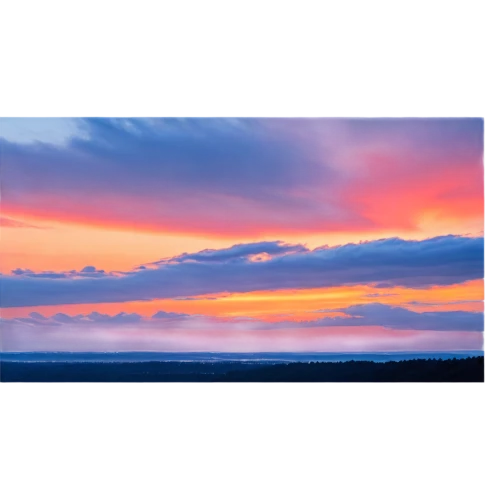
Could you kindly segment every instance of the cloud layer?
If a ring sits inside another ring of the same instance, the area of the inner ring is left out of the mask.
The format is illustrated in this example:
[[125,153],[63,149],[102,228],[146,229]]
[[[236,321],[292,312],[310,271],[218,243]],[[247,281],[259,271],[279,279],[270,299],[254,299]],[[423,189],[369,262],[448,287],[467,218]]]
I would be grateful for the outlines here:
[[0,146],[3,150],[2,181],[3,210],[9,213],[108,226],[191,234],[258,237],[280,234],[388,229],[392,230],[416,228],[421,218],[429,214],[446,219],[483,218],[482,119],[367,120],[327,119],[264,120],[252,119],[130,119],[124,120],[84,119],[76,122],[82,131],[63,144],[42,142],[22,143],[0,138]]
[[128,326],[143,329],[193,329],[270,330],[278,330],[300,328],[307,328],[376,326],[391,330],[458,331],[483,332],[486,326],[486,313],[459,311],[433,312],[415,312],[402,307],[395,307],[378,303],[357,305],[330,311],[342,314],[334,317],[327,316],[319,319],[308,321],[279,321],[271,322],[253,318],[226,318],[159,311],[150,318],[134,313],[120,313],[112,316],[95,312],[85,315],[71,316],[61,313],[48,317],[33,312],[27,317],[1,321],[6,331],[22,327],[35,327],[49,328],[83,326],[93,327],[100,326],[124,328]]
[[2,276],[1,306],[6,307],[134,301],[194,296],[198,295],[266,290],[316,288],[360,284],[371,284],[380,288],[399,286],[416,288],[459,283],[484,277],[484,239],[455,236],[445,236],[420,241],[409,241],[396,238],[332,247],[323,247],[310,251],[299,245],[292,246],[277,242],[266,242],[234,246],[228,249],[203,251],[196,254],[186,254],[138,268],[132,272],[104,273],[89,265],[79,272],[57,273],[34,273],[18,269],[11,275]]

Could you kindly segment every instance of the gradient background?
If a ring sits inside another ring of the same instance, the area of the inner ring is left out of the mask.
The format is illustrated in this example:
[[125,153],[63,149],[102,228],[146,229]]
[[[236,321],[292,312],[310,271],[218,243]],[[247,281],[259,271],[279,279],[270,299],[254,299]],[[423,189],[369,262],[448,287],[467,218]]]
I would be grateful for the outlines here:
[[[215,492],[219,499],[269,497],[322,498],[336,494],[344,499],[369,498],[381,491],[386,499],[498,498],[498,474],[490,449],[498,449],[498,340],[493,301],[499,279],[494,214],[498,212],[497,176],[499,164],[498,59],[499,32],[494,3],[481,1],[474,5],[438,0],[411,5],[399,2],[251,2],[142,2],[140,8],[133,2],[88,1],[78,9],[73,3],[16,1],[6,5],[0,37],[2,45],[1,113],[7,116],[385,116],[485,117],[486,229],[488,233],[486,293],[491,303],[486,316],[486,384],[55,384],[0,384],[2,407],[2,490],[13,500],[36,497],[46,488],[56,500],[76,494],[90,499],[99,491],[112,498],[164,498],[166,493],[177,499],[205,498]],[[69,269],[56,263],[42,269]]]

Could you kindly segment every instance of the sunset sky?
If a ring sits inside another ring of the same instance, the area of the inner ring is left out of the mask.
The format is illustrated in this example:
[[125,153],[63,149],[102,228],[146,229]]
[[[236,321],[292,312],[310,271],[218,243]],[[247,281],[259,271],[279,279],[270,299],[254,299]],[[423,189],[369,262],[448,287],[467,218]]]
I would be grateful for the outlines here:
[[0,119],[2,351],[323,351],[340,352],[403,351],[449,351],[482,349],[484,280],[483,121],[479,119]]

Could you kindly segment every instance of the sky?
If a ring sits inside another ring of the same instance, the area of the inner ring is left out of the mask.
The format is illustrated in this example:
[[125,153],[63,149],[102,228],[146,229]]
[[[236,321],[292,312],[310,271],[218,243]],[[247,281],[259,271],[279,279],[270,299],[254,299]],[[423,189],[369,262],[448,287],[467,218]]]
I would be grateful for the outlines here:
[[479,119],[209,119],[0,118],[1,259],[1,350],[6,351],[213,351],[244,352],[283,351],[363,352],[472,350],[483,348],[484,248],[483,121]]

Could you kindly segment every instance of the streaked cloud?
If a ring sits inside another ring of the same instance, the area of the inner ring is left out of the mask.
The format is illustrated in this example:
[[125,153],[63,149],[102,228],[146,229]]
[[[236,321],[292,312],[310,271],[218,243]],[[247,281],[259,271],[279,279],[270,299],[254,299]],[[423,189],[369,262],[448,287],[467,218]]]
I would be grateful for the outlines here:
[[325,119],[266,120],[180,119],[86,119],[77,121],[81,135],[71,136],[61,147],[45,141],[25,144],[0,139],[4,153],[3,178],[3,211],[65,221],[139,230],[170,231],[174,233],[239,237],[359,231],[416,229],[428,216],[443,219],[481,219],[483,210],[482,119],[369,120]]
[[[123,273],[82,272],[64,273],[61,277],[24,273],[2,276],[2,307],[132,301],[194,296],[227,292],[246,292],[264,290],[317,288],[357,284],[371,284],[376,287],[390,287],[397,286],[417,288],[458,283],[481,278],[484,274],[484,238],[471,238],[451,235],[420,241],[409,241],[396,238],[334,247],[324,247],[309,251],[299,246],[293,247],[277,242],[240,245],[218,251],[207,251],[158,262],[155,267]],[[252,260],[252,256],[264,248],[275,254],[264,260]]]
[[20,228],[41,229],[46,229],[46,227],[32,224],[18,220],[7,217],[0,216],[0,225],[1,227],[10,228]]
[[484,328],[484,314],[479,312],[454,311],[436,312],[416,312],[400,307],[396,307],[378,303],[352,305],[351,307],[325,310],[324,313],[342,313],[336,317],[328,316],[312,321],[292,321],[286,320],[269,323],[254,318],[238,317],[222,317],[184,314],[172,312],[159,311],[150,317],[142,316],[136,313],[121,312],[115,315],[102,314],[97,312],[93,312],[87,315],[69,315],[62,313],[57,313],[49,317],[33,312],[27,317],[14,318],[9,320],[3,320],[4,324],[16,325],[20,322],[32,325],[46,326],[51,325],[55,326],[71,324],[77,325],[102,324],[117,324],[144,323],[154,328],[154,324],[158,324],[158,328],[165,328],[164,322],[173,327],[180,322],[186,327],[186,321],[197,321],[201,319],[215,323],[233,324],[238,328],[248,328],[252,330],[283,329],[295,329],[325,327],[344,327],[377,326],[397,330],[461,331],[475,331],[482,332]]
[[398,294],[388,293],[368,293],[370,294],[365,294],[365,297],[368,298],[372,298],[389,297],[395,296]]
[[461,306],[465,304],[482,304],[485,302],[482,300],[451,300],[453,301],[441,302],[434,302],[414,301],[410,301],[405,304],[407,305],[411,305],[423,307],[427,306],[434,307],[432,306],[451,305],[459,305]]

